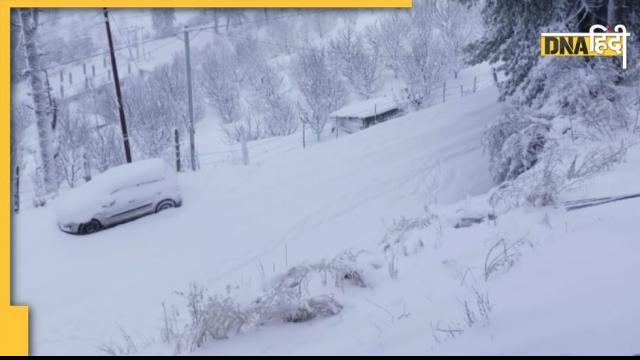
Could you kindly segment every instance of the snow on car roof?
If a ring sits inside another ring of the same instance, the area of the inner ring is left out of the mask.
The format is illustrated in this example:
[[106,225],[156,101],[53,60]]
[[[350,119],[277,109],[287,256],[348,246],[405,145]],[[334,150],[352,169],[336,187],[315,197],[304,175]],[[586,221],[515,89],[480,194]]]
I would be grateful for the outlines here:
[[114,167],[96,176],[90,181],[76,188],[70,190],[57,197],[54,203],[56,215],[59,222],[81,222],[88,221],[95,211],[109,194],[119,189],[155,180],[159,180],[165,177],[170,169],[162,159],[150,159],[130,163]]
[[330,114],[330,117],[366,118],[387,112],[398,108],[399,106],[393,97],[381,97],[379,98],[375,98],[355,103],[350,104]]
[[155,180],[163,178],[167,170],[165,162],[161,159],[154,158],[154,159],[141,160],[111,168],[97,176],[92,181],[96,185],[108,191],[113,191],[123,187],[130,186],[146,182],[151,180]]

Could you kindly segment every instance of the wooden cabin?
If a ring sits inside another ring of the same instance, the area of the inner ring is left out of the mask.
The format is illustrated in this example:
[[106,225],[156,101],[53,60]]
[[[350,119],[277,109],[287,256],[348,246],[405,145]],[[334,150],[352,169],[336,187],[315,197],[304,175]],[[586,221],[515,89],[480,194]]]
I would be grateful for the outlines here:
[[380,97],[350,104],[330,114],[330,118],[334,121],[333,130],[337,135],[343,133],[350,134],[369,127],[376,124],[398,116],[402,113],[400,106],[392,97]]

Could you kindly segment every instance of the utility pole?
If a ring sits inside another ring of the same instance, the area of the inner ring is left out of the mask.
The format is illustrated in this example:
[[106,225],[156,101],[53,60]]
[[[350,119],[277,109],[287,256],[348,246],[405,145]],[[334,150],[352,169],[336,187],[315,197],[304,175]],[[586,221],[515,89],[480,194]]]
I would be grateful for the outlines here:
[[186,69],[187,81],[188,103],[189,118],[190,122],[189,128],[191,165],[192,171],[196,171],[195,150],[195,143],[194,136],[195,134],[193,108],[192,89],[191,69],[190,50],[189,31],[185,28],[184,34],[185,46]]
[[132,162],[128,133],[125,116],[119,79],[115,54],[110,26],[107,8],[104,8],[104,13],[107,35],[110,51],[112,70],[118,104],[118,108],[125,152],[125,157],[127,164]]
[[176,171],[179,172],[181,171],[181,165],[180,150],[179,133],[178,128],[174,130],[175,149],[176,167]]

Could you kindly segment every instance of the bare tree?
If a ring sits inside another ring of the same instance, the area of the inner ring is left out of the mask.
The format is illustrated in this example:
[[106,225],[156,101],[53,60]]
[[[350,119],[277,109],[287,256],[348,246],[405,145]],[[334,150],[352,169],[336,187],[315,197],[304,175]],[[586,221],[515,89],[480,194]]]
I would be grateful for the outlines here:
[[121,136],[118,127],[114,124],[106,124],[95,128],[91,132],[91,138],[88,145],[89,158],[94,169],[98,170],[98,172],[102,172],[114,166],[120,165],[125,162],[124,155],[121,144]]
[[335,75],[336,71],[327,54],[327,50],[320,48],[310,48],[302,51],[299,55],[295,70],[296,74],[296,79],[300,93],[302,94],[304,101],[299,107],[302,122],[310,127],[315,133],[319,142],[322,133],[329,117],[329,114],[345,102],[345,88],[340,78]]
[[335,25],[337,21],[337,17],[333,10],[329,9],[319,9],[314,11],[309,18],[309,23],[310,27],[315,33],[319,38],[324,38],[327,34]]
[[233,42],[233,49],[232,60],[235,65],[233,68],[237,81],[244,85],[251,86],[251,82],[260,74],[256,74],[256,72],[261,70],[266,61],[262,47],[256,38],[252,36],[246,36],[248,37],[232,38]]
[[380,48],[377,41],[373,41],[366,42],[364,36],[357,34],[350,25],[339,33],[337,39],[331,41],[330,46],[331,51],[338,56],[341,70],[343,75],[349,80],[349,83],[359,95],[368,98],[378,89],[380,76],[379,70]]
[[12,202],[14,211],[18,211],[20,206],[20,187],[21,173],[24,174],[24,157],[27,150],[26,147],[24,133],[27,128],[33,121],[33,116],[31,111],[26,104],[20,103],[11,103],[11,110],[10,149],[11,153],[11,186]]
[[434,4],[428,2],[416,8],[412,18],[412,32],[410,36],[410,44],[401,61],[401,75],[407,86],[405,90],[406,100],[415,108],[422,108],[429,100],[432,90],[440,85],[446,64],[439,50],[442,44],[437,36],[434,36],[431,22],[433,18]]
[[304,28],[295,18],[283,19],[278,19],[276,18],[269,22],[266,31],[268,35],[277,45],[273,50],[272,55],[292,54],[297,48],[301,46],[302,35],[301,33]]
[[404,43],[409,33],[411,28],[406,16],[394,12],[366,29],[366,36],[372,41],[376,41],[379,46],[382,58],[386,67],[392,70],[395,78],[399,77],[401,72],[403,57],[406,52]]
[[240,91],[237,78],[234,59],[230,54],[230,49],[217,45],[209,47],[203,52],[203,60],[199,69],[203,94],[211,106],[215,108],[222,121],[227,124],[239,119],[240,115]]
[[296,120],[295,108],[283,89],[283,77],[271,66],[264,64],[256,73],[260,76],[252,82],[251,91],[253,96],[250,102],[253,108],[257,110],[261,115],[263,125],[266,135],[273,136],[288,135],[294,133],[297,129],[298,124]]
[[246,13],[246,10],[242,9],[225,9],[221,12],[225,18],[225,24],[226,32],[229,33],[231,26],[237,26],[243,23],[248,20]]
[[20,9],[20,15],[26,59],[29,75],[33,101],[35,106],[36,123],[38,130],[38,136],[40,151],[40,161],[43,168],[43,190],[47,193],[51,193],[56,191],[58,186],[54,158],[52,143],[53,136],[52,131],[51,122],[49,117],[50,111],[47,101],[45,83],[42,77],[42,72],[40,64],[40,56],[37,45],[36,40],[38,25],[38,9]]
[[443,48],[448,64],[456,79],[459,71],[464,67],[463,53],[463,49],[473,38],[479,19],[474,17],[475,7],[468,7],[459,2],[438,0],[435,4],[434,11],[434,23],[440,32],[440,36],[446,45]]
[[56,164],[60,172],[61,178],[72,188],[78,184],[82,178],[86,179],[91,175],[86,173],[88,169],[86,162],[88,159],[86,155],[87,151],[87,146],[90,139],[89,134],[89,128],[86,120],[78,116],[71,116],[66,108],[64,114],[60,116],[58,136],[58,149],[56,159]]
[[164,8],[160,9],[155,9],[151,11],[152,21],[152,25],[156,35],[160,36],[164,36],[170,34],[175,31],[175,21],[176,23],[175,9],[171,8]]

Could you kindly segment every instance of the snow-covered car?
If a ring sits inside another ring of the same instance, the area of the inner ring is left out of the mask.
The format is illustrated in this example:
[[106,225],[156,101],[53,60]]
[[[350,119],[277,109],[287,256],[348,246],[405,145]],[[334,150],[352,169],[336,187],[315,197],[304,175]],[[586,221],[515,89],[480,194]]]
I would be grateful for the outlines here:
[[101,229],[164,210],[181,206],[182,200],[180,195],[176,172],[161,159],[151,159],[130,163],[112,168],[95,177],[90,181],[59,196],[54,204],[58,226],[62,231],[71,233],[84,234],[93,233]]

